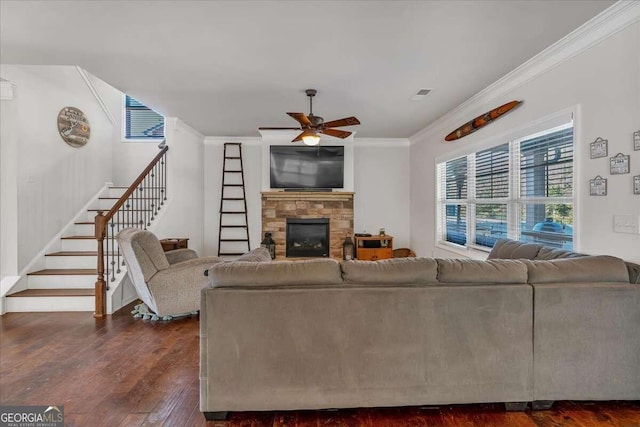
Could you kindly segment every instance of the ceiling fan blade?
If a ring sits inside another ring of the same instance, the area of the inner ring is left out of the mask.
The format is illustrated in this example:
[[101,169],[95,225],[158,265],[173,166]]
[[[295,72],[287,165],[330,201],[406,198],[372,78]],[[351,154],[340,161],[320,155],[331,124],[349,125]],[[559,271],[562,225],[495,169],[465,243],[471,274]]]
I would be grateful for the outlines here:
[[303,136],[305,135],[305,132],[303,132],[301,133],[292,140],[291,142],[294,142],[301,141]]
[[309,118],[303,113],[294,113],[288,112],[287,114],[299,122],[303,127],[310,126],[311,122]]
[[258,130],[299,130],[302,128],[298,127],[259,127]]
[[320,132],[334,137],[343,139],[346,138],[352,134],[352,132],[345,131],[334,129],[324,129],[320,131]]
[[334,127],[338,127],[349,126],[358,125],[361,123],[360,122],[357,118],[352,116],[353,117],[349,117],[324,123],[324,126],[329,128]]

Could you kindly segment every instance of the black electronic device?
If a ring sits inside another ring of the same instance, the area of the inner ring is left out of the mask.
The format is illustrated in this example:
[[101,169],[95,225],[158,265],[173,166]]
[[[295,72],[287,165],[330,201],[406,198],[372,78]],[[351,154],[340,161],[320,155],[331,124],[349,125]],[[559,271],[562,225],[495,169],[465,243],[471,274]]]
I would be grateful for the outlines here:
[[292,188],[299,192],[303,189],[332,189],[344,187],[344,146],[289,146],[271,145],[270,150],[270,188]]

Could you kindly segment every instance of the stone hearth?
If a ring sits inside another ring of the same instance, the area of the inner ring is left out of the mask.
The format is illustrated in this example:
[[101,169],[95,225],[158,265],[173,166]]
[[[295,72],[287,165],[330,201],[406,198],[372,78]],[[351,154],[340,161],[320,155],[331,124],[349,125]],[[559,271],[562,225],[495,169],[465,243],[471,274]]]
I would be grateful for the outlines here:
[[296,192],[271,191],[262,193],[262,237],[267,232],[271,232],[276,244],[276,259],[285,259],[286,225],[286,218],[300,218],[304,219],[321,218],[328,218],[330,226],[330,257],[336,259],[342,259],[342,245],[347,235],[353,235],[353,202],[354,192]]

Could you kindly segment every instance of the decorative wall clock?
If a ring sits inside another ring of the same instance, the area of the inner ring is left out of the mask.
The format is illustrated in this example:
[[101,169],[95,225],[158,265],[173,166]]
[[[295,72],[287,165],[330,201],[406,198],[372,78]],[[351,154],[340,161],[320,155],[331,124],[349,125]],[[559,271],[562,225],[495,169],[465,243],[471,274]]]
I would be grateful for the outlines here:
[[57,125],[59,133],[63,140],[72,147],[78,148],[84,146],[88,141],[90,137],[90,125],[88,120],[82,111],[74,107],[64,107],[59,113],[57,119]]

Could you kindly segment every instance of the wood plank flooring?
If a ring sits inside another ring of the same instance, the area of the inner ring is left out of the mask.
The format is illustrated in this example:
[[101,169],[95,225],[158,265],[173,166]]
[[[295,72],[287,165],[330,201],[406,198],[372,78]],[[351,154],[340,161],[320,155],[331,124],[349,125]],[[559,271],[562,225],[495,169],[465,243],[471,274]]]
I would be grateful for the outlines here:
[[315,411],[231,413],[228,421],[206,422],[199,410],[198,380],[199,346],[197,316],[170,322],[155,322],[133,319],[127,310],[97,321],[88,313],[10,313],[0,317],[0,405],[64,405],[66,426],[157,426],[276,427],[339,426],[378,427],[386,426],[443,427],[511,426],[516,427],[582,427],[605,426],[640,427],[640,402],[558,402],[551,411],[505,412],[501,404],[465,405],[450,405],[426,408],[354,409],[335,411]]

